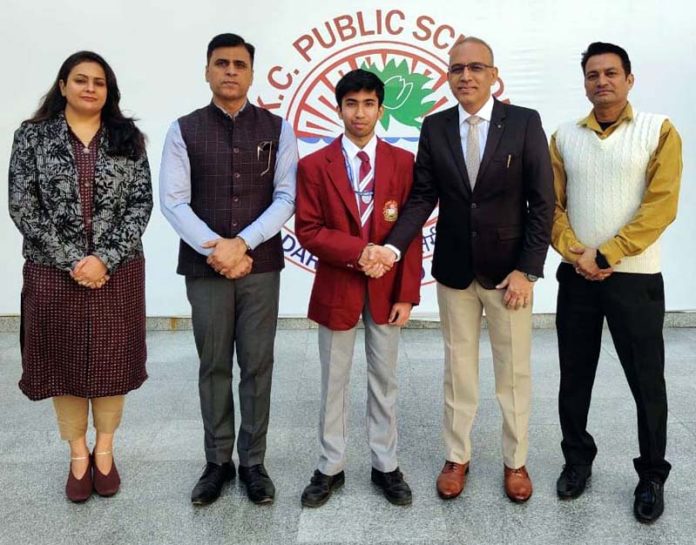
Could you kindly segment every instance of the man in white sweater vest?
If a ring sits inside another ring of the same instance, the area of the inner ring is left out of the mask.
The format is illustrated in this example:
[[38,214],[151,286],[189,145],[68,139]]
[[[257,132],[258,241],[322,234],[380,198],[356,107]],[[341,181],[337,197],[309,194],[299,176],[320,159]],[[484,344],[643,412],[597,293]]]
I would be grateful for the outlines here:
[[665,459],[667,404],[664,376],[664,346],[662,332],[664,316],[664,291],[660,265],[659,237],[676,215],[682,165],[680,136],[666,116],[633,111],[627,96],[634,83],[629,57],[623,47],[595,41],[582,56],[585,90],[594,110],[584,119],[562,125],[550,140],[556,199],[552,243],[563,259],[557,273],[559,284],[556,321],[561,373],[559,408],[565,465],[556,485],[559,498],[577,498],[584,490],[598,448],[587,430],[587,419],[598,360],[604,317],[636,403],[640,456],[633,461],[640,480],[635,490],[634,513],[640,522],[653,522],[664,510],[663,486],[671,467]]

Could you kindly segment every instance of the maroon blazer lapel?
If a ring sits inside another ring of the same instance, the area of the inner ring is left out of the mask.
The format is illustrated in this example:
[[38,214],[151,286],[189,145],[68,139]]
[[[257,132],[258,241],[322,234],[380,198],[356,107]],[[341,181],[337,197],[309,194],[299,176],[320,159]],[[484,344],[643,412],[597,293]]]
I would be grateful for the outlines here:
[[358,227],[360,227],[359,213],[355,196],[346,169],[345,157],[342,151],[341,137],[334,140],[327,148],[326,152],[327,168],[327,173],[329,178],[336,188],[344,204]]
[[378,230],[382,224],[381,219],[384,205],[390,193],[390,187],[394,177],[396,165],[391,149],[380,139],[378,139],[375,156],[375,170],[374,193],[374,209],[372,215],[370,234],[370,240],[377,240],[380,234]]

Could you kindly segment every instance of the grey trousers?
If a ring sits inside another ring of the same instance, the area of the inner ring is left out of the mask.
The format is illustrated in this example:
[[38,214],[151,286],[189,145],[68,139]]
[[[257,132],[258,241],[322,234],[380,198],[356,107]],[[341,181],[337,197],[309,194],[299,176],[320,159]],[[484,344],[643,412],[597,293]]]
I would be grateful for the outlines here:
[[238,280],[229,280],[222,277],[186,277],[187,296],[192,308],[193,332],[200,361],[199,376],[199,392],[204,431],[206,461],[220,464],[231,461],[235,438],[234,405],[232,389],[233,358],[235,347],[240,371],[239,398],[241,418],[237,447],[240,465],[247,466],[263,463],[265,454],[270,402],[272,372],[274,357],[274,341],[277,323],[280,272],[251,274]]
[[[366,419],[368,441],[372,454],[372,466],[379,471],[390,472],[398,468],[397,449],[396,404],[398,387],[396,373],[400,327],[375,324],[366,305],[363,311],[363,320],[365,324],[365,344],[367,363],[367,385],[368,389]],[[344,470],[349,408],[349,380],[357,328],[345,331],[335,331],[319,325],[318,341],[321,366],[321,402],[319,431],[320,453],[318,468],[325,475],[334,475]]]

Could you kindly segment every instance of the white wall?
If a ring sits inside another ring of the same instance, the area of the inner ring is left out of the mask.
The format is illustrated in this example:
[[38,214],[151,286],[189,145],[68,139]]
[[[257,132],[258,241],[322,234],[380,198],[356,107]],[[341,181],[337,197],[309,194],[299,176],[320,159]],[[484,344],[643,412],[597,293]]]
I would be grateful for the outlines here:
[[[450,27],[463,34],[480,36],[492,44],[505,88],[502,97],[539,110],[549,136],[561,122],[586,115],[590,107],[583,93],[579,59],[586,45],[595,39],[624,45],[632,58],[636,82],[630,98],[635,108],[669,115],[684,138],[684,172],[679,218],[662,239],[668,310],[696,309],[696,296],[691,278],[696,268],[694,237],[696,201],[694,151],[696,116],[692,98],[696,84],[695,40],[692,23],[696,11],[687,0],[664,3],[628,0],[571,2],[533,0],[523,3],[508,0],[459,2],[455,8],[443,0],[425,3],[408,0],[392,3],[300,0],[296,2],[182,1],[128,0],[87,4],[73,0],[5,0],[0,25],[2,78],[0,101],[0,171],[7,172],[13,133],[21,121],[32,114],[41,95],[48,89],[63,59],[78,49],[93,49],[107,58],[118,76],[124,108],[140,119],[140,125],[149,137],[149,152],[156,192],[159,160],[164,137],[171,120],[209,102],[210,94],[203,77],[206,42],[219,32],[237,32],[256,45],[255,83],[250,96],[273,102],[283,93],[277,113],[288,114],[291,96],[311,83],[320,69],[329,66],[327,59],[343,49],[358,51],[371,41],[406,52],[421,48],[423,58],[444,62]],[[189,315],[182,278],[175,275],[177,238],[156,207],[144,240],[147,258],[148,315]],[[0,198],[0,252],[5,258],[0,273],[0,315],[18,313],[21,284],[21,239],[7,213],[7,192],[4,180]],[[344,27],[345,40],[328,49],[311,48],[308,62],[292,44],[298,39],[303,47],[312,28],[343,15],[357,27],[360,12],[365,35],[351,38],[350,25]],[[281,315],[303,316],[313,275],[288,262],[282,279]],[[537,285],[535,312],[553,312],[556,289],[554,273],[559,258],[550,250],[545,279]],[[291,86],[281,93],[270,84],[266,76],[274,65],[284,68],[274,74],[281,80],[287,69],[298,71]],[[436,312],[434,287],[425,285],[420,313]],[[384,15],[397,8],[403,15],[391,15],[392,36],[384,23],[381,36],[377,31],[377,11]],[[432,31],[441,27],[437,43],[415,39],[426,34],[417,24]],[[301,143],[301,150],[311,149],[313,144]],[[404,129],[399,135],[418,133]],[[415,144],[400,143],[415,150]]]

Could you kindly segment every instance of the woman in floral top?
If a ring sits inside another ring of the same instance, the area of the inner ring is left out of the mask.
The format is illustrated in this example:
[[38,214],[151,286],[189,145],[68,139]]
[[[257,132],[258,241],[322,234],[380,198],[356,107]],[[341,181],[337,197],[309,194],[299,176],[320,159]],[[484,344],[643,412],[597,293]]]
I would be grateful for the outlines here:
[[[151,183],[144,137],[131,119],[123,116],[119,108],[120,94],[114,72],[100,55],[84,51],[73,54],[62,64],[57,77],[36,113],[16,130],[9,171],[9,205],[11,217],[23,236],[23,254],[26,260],[23,271],[21,343],[23,372],[19,387],[32,401],[52,397],[62,438],[70,443],[71,463],[65,491],[69,499],[76,502],[88,500],[93,490],[106,497],[118,492],[120,480],[112,455],[114,433],[120,422],[126,392],[139,387],[146,378],[144,263],[141,236],[149,220],[152,206]],[[87,445],[86,434],[90,401],[97,441],[91,454]]]

